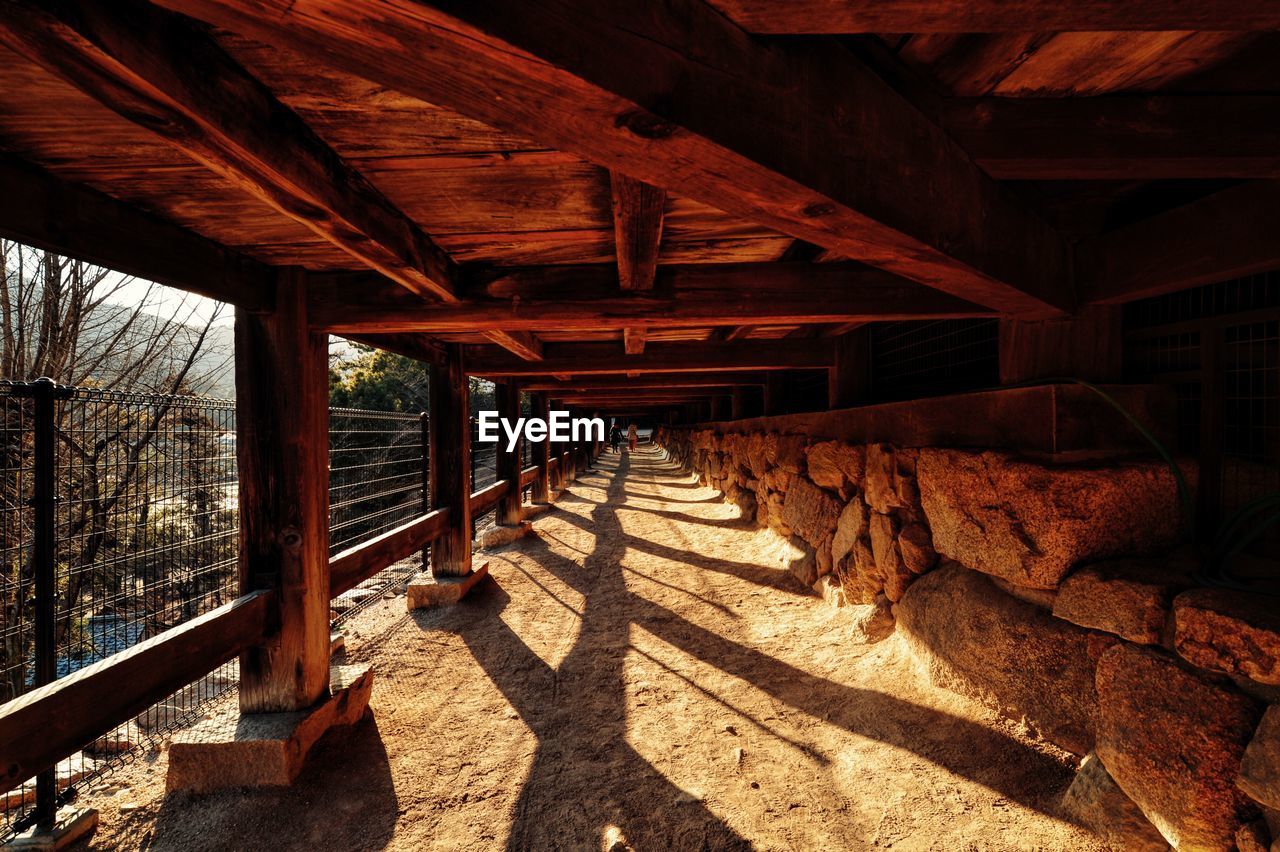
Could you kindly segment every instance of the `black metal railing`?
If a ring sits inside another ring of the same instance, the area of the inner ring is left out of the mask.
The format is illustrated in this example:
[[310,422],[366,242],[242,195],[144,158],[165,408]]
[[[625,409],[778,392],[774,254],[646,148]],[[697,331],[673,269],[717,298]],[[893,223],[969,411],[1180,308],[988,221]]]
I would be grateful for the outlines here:
[[[86,388],[65,388],[43,380],[30,383],[0,382],[0,528],[0,703],[117,653],[232,600],[237,596],[238,516],[234,402],[227,400],[118,393]],[[428,424],[425,415],[334,408],[330,417],[331,553],[349,548],[408,521],[428,509]],[[189,685],[6,794],[0,804],[0,841],[36,822],[46,822],[85,785],[145,751],[162,736],[190,722],[206,703],[227,693],[238,683],[238,662],[232,661]],[[418,569],[417,563],[390,567],[335,604],[337,625]],[[481,457],[477,474],[492,481],[492,461]]]

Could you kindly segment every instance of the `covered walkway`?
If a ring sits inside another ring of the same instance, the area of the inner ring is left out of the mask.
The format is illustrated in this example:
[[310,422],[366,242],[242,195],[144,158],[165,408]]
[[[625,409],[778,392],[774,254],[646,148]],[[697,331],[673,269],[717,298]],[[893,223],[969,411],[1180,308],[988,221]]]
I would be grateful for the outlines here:
[[560,497],[554,510],[535,522],[537,537],[486,555],[493,577],[458,607],[406,613],[400,598],[372,608],[350,626],[348,657],[373,664],[378,682],[372,702],[374,720],[322,741],[296,787],[278,792],[163,798],[164,756],[137,763],[113,779],[114,789],[86,797],[104,816],[91,848],[195,849],[236,845],[236,837],[258,849],[507,848],[635,849],[1096,848],[1093,839],[1058,817],[1056,804],[1072,775],[1075,763],[966,698],[926,686],[897,634],[873,646],[852,640],[849,620],[794,582],[783,567],[777,538],[737,519],[737,509],[665,460],[662,450],[643,448],[623,459],[607,454]]

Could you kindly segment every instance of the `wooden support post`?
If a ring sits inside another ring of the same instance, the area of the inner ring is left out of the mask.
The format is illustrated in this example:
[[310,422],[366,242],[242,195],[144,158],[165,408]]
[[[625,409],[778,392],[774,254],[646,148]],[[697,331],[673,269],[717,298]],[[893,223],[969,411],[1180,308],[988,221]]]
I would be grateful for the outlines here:
[[447,507],[450,511],[448,528],[432,547],[432,573],[436,576],[461,576],[470,573],[472,552],[470,497],[471,489],[471,439],[468,385],[461,345],[449,344],[446,348],[444,363],[430,366],[431,470],[431,490],[435,508]]
[[1069,377],[1095,381],[1115,381],[1121,378],[1123,344],[1120,305],[1095,305],[1084,308],[1076,315],[1067,318],[1035,321],[1001,320],[999,331],[999,366],[1001,383],[1007,385],[1054,377]]
[[[521,518],[521,496],[520,477],[522,436],[518,439],[515,447],[508,453],[506,434],[500,430],[499,441],[496,452],[496,474],[499,479],[507,479],[512,485],[498,502],[495,521],[500,525],[519,525]],[[495,388],[498,415],[513,424],[519,419],[519,388],[514,382],[498,383]]]
[[[550,501],[550,477],[549,462],[551,457],[549,441],[545,440],[533,443],[532,450],[533,463],[538,466],[538,473],[532,484],[531,499],[533,503],[545,503]],[[546,421],[548,417],[548,401],[545,393],[533,393],[532,398],[532,415]]]
[[828,408],[833,410],[853,406],[866,400],[870,389],[870,349],[869,326],[864,326],[837,337],[832,367],[828,370]]
[[739,420],[745,418],[745,408],[746,402],[745,395],[746,391],[745,387],[740,386],[734,388],[731,395],[730,414],[732,420]]
[[242,713],[292,711],[309,707],[327,694],[329,683],[328,380],[326,335],[309,331],[303,272],[290,268],[279,275],[275,310],[264,315],[237,308],[235,326],[235,361],[240,534],[239,578],[242,595],[264,588],[275,590],[279,631],[241,656],[239,697]]
[[783,401],[785,386],[785,372],[779,371],[772,371],[767,374],[763,394],[763,416],[772,416],[782,413]]

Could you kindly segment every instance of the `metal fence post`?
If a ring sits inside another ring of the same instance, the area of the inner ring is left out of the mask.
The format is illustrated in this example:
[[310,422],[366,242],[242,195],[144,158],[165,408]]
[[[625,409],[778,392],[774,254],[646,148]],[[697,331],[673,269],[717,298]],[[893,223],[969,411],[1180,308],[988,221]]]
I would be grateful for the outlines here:
[[[432,496],[430,492],[430,466],[431,462],[430,453],[429,415],[425,411],[420,413],[421,445],[421,485],[422,489],[421,504],[421,510],[424,515],[432,510]],[[423,571],[430,565],[430,545],[424,545],[422,551]]]
[[[34,684],[38,687],[52,683],[56,678],[56,657],[55,510],[56,506],[55,475],[55,394],[58,388],[52,379],[43,376],[32,384],[34,408],[33,437],[34,476],[32,501],[33,515],[33,545],[32,556],[35,591]],[[36,823],[40,831],[51,832],[55,824],[57,808],[56,764],[37,774],[36,793]]]

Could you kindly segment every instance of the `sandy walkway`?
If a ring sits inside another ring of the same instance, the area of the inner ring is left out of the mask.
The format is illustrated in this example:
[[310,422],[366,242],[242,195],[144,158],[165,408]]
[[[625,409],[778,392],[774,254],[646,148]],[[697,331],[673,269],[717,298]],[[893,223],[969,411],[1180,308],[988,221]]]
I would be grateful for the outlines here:
[[460,607],[407,616],[402,598],[386,601],[354,621],[348,643],[350,658],[375,663],[374,721],[323,742],[299,784],[289,791],[163,799],[164,753],[120,771],[109,781],[119,789],[86,798],[104,814],[93,848],[200,849],[606,849],[624,842],[637,849],[1092,849],[1090,838],[1054,816],[1054,803],[1071,776],[1064,756],[1029,740],[970,701],[925,686],[896,638],[871,647],[849,642],[847,620],[768,563],[769,533],[749,530],[734,518],[737,510],[667,465],[656,450],[641,450],[620,462],[608,456],[536,523],[539,537],[488,555],[494,579]]

